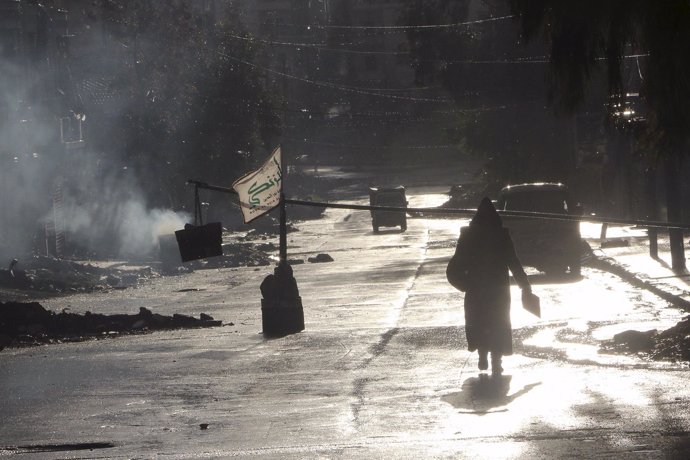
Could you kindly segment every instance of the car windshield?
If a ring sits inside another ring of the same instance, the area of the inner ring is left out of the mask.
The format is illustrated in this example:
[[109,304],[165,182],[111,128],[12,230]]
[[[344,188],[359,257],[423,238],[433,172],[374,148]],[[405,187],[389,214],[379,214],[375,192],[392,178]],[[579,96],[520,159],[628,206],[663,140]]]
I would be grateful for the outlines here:
[[528,191],[510,194],[503,199],[504,203],[503,210],[526,211],[552,213],[567,213],[568,209],[567,200],[562,192],[537,190],[539,191]]

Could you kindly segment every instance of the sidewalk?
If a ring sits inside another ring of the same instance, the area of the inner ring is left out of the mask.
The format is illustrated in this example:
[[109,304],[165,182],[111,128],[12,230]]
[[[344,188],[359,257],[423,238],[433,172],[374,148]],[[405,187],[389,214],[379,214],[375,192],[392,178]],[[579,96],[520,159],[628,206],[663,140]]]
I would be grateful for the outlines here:
[[582,235],[591,248],[594,258],[588,261],[589,265],[604,269],[621,277],[636,287],[650,291],[673,305],[686,311],[690,312],[690,273],[676,273],[671,268],[671,259],[668,236],[661,234],[658,238],[658,259],[652,258],[649,253],[649,241],[646,230],[629,227],[609,227],[603,247],[600,237],[600,224],[584,223],[582,227]]

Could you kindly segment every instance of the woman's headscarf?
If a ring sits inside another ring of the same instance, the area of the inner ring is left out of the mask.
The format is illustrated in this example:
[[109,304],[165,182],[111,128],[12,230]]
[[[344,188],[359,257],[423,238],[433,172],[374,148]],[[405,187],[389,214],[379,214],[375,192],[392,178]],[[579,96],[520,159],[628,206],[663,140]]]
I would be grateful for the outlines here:
[[476,213],[471,221],[471,225],[479,225],[483,227],[502,227],[502,220],[490,198],[484,197],[481,201]]

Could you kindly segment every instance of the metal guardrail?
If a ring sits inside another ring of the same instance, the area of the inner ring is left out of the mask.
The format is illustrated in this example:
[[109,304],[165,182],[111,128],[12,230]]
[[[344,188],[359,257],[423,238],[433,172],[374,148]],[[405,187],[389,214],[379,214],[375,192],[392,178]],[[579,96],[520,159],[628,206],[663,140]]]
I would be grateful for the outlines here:
[[[500,216],[551,220],[584,222],[626,225],[655,229],[673,229],[690,230],[690,223],[627,219],[602,216],[584,215],[571,215],[551,213],[520,211],[499,211]],[[476,214],[476,209],[427,207],[423,208],[382,206],[324,202],[286,198],[285,203],[291,205],[370,211],[404,212],[412,214],[418,214],[423,217],[436,216],[465,215],[470,216]],[[188,180],[187,183],[198,188],[233,194],[237,194],[232,188],[217,186],[194,180]]]
[[[587,215],[580,216],[551,213],[520,211],[507,211],[497,210],[501,216],[567,221],[572,221],[627,225],[651,228],[684,229],[690,230],[690,223],[682,223],[644,220],[635,220]],[[313,206],[342,209],[405,212],[413,214],[419,214],[425,217],[435,215],[472,215],[476,214],[476,209],[446,208],[426,208],[398,207],[321,202],[291,199],[286,199],[287,204],[306,206]]]

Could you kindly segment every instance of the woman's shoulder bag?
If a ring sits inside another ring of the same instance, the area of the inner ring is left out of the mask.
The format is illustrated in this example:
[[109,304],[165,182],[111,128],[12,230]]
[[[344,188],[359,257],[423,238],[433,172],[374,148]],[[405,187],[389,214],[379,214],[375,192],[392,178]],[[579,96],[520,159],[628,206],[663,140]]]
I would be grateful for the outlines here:
[[447,280],[455,288],[463,292],[467,290],[469,282],[469,272],[471,265],[471,257],[469,247],[466,241],[469,227],[462,227],[460,237],[454,254],[449,261],[446,271]]

